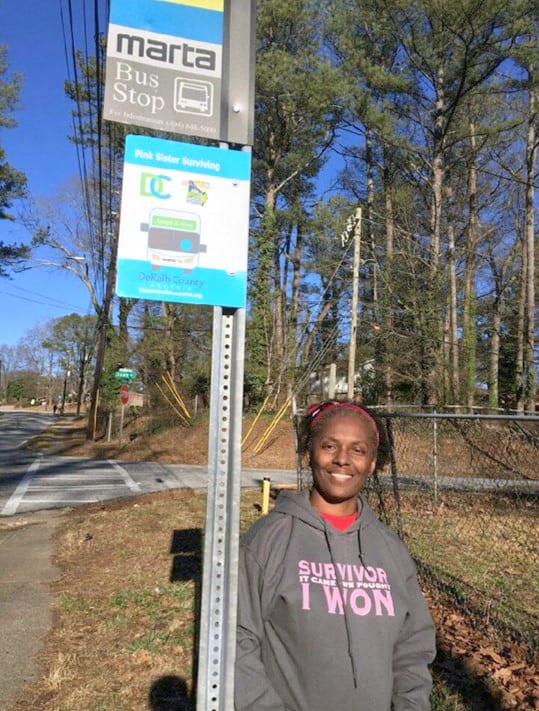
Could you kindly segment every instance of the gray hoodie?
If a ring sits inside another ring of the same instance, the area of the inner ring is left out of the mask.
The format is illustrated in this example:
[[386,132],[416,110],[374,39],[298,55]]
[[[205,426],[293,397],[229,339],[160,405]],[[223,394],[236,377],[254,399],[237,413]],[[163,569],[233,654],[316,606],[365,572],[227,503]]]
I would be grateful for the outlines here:
[[426,711],[430,708],[429,699],[431,679],[428,667],[435,655],[435,638],[433,624],[417,582],[415,566],[405,546],[393,532],[380,522],[363,499],[358,499],[359,519],[343,533],[326,522],[309,503],[309,492],[279,494],[274,511],[256,522],[242,539],[240,557],[235,702],[236,711],[388,711]]

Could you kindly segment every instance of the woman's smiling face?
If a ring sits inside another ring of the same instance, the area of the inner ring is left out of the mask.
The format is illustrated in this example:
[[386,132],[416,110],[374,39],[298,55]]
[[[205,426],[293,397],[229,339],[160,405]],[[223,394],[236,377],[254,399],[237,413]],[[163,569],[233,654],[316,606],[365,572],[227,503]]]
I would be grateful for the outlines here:
[[373,443],[373,424],[360,415],[344,410],[328,417],[314,438],[310,454],[310,464],[313,476],[314,484],[310,499],[313,506],[320,511],[341,515],[352,514],[356,509],[356,500],[367,479],[374,471],[377,453]]

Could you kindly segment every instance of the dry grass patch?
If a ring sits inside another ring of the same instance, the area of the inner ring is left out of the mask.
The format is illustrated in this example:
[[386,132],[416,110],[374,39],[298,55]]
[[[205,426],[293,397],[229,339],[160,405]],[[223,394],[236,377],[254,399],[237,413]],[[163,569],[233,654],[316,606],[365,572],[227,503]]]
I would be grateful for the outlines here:
[[[126,461],[154,461],[167,464],[207,465],[208,437],[208,424],[205,418],[200,418],[189,427],[170,423],[160,423],[160,427],[156,429],[156,418],[149,416],[127,417],[121,444],[116,438],[116,432],[109,443],[104,437],[96,441],[86,440],[86,417],[61,417],[53,426],[32,440],[30,448],[36,451],[53,452],[67,456],[77,456],[95,459],[116,459]],[[253,451],[272,423],[271,416],[262,416],[251,430],[254,415],[246,415],[243,421],[243,432],[251,432],[243,449],[242,464],[248,468],[296,470],[295,446],[292,426],[288,418],[279,422],[258,453]]]
[[[53,627],[40,660],[45,671],[41,682],[29,689],[25,700],[13,708],[22,711],[135,711],[147,708],[166,710],[172,694],[176,704],[181,691],[187,697],[182,708],[188,709],[193,671],[195,604],[200,595],[200,580],[206,498],[204,493],[183,490],[143,496],[139,499],[85,507],[68,513],[57,535],[55,562],[63,572],[54,586],[55,606]],[[245,526],[258,515],[254,505],[259,499],[259,491],[245,492],[242,503]]]
[[539,567],[539,521],[537,499],[523,497],[519,499],[498,495],[445,493],[441,504],[437,507],[425,508],[425,495],[411,494],[406,496],[403,507],[403,525],[408,545],[417,558],[439,573],[463,582],[467,588],[480,593],[484,599],[486,618],[491,612],[503,618],[506,623],[533,636],[533,627],[539,617],[539,577],[529,573]]
[[[204,492],[181,490],[85,507],[67,513],[56,538],[56,563],[63,573],[54,585],[55,621],[40,659],[44,672],[40,682],[31,687],[12,711],[190,711],[195,647],[195,608],[201,592],[202,540],[206,501]],[[508,708],[533,709],[530,684],[535,672],[522,651],[514,645],[494,648],[485,629],[476,629],[473,620],[461,614],[458,601],[443,599],[433,590],[429,596],[443,644],[433,706],[436,711],[489,711]],[[428,545],[428,525],[413,526],[412,508],[418,515],[416,523],[428,514],[424,502],[405,500],[411,544],[425,557],[431,552],[452,569],[462,559],[449,544],[457,525],[453,515],[457,506],[428,517],[436,537],[436,546]],[[259,490],[243,490],[241,505],[241,526],[243,532],[258,518]],[[477,509],[469,508],[467,534],[471,552],[466,564],[472,566],[474,522],[478,520]],[[493,552],[492,564],[507,565],[506,548]],[[485,685],[497,693],[485,696]],[[510,698],[519,702],[517,707],[511,705]]]

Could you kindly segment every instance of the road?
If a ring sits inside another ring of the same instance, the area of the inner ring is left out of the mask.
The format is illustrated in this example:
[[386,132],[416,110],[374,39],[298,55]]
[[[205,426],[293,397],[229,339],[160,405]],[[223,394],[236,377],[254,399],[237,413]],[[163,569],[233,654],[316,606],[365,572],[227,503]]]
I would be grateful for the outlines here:
[[[48,427],[52,422],[52,415],[45,413],[41,413],[18,411],[0,412],[0,500],[17,486],[20,480],[31,466],[35,456],[24,449],[25,443],[32,437],[37,435]],[[0,513],[4,505],[0,504]]]
[[0,463],[6,459],[10,459],[14,452],[18,451],[30,438],[37,435],[53,423],[53,415],[45,412],[19,411],[11,411],[0,411]]
[[[111,460],[98,460],[37,454],[24,449],[24,443],[51,424],[53,416],[46,413],[0,412],[0,517],[46,509],[61,508],[160,491],[181,488],[207,488],[208,477],[206,468],[187,465],[165,465],[154,462],[122,462]],[[274,483],[295,483],[296,472],[245,470],[242,474],[242,486],[260,486],[262,479],[269,476]]]
[[[123,462],[111,460],[94,460],[53,455],[37,455],[24,448],[24,443],[51,424],[53,416],[46,413],[12,412],[0,412],[0,517],[49,509],[68,507],[172,489],[185,488],[201,489],[207,487],[208,477],[206,468],[188,465],[167,465],[154,462]],[[437,486],[442,489],[530,493],[539,494],[539,481],[490,480],[466,477],[439,477]],[[297,477],[294,471],[242,470],[241,486],[260,486],[263,477],[269,477],[273,483],[296,483]],[[399,487],[431,487],[435,485],[431,476],[399,476]],[[391,486],[390,478],[384,475],[380,478],[384,485]]]

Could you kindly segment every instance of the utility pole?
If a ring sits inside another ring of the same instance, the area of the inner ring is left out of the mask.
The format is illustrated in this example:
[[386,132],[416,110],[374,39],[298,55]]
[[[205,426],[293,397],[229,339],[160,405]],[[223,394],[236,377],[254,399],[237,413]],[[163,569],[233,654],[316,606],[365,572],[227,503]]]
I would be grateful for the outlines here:
[[115,224],[110,250],[110,260],[107,267],[105,292],[102,304],[97,315],[96,348],[96,356],[94,374],[91,395],[91,401],[88,419],[86,435],[86,439],[95,439],[96,433],[95,423],[97,416],[100,380],[103,373],[108,336],[108,332],[110,325],[116,275],[118,243],[118,228]]
[[348,384],[347,395],[349,399],[353,399],[355,378],[356,360],[357,324],[358,301],[359,279],[362,209],[358,206],[354,215],[349,218],[346,230],[342,236],[343,242],[353,233],[354,245],[352,290],[351,315],[348,366]]
[[65,366],[63,386],[63,391],[61,403],[60,414],[63,415],[65,411],[65,406],[67,391],[67,385],[68,381],[71,377],[71,354],[69,354]]
[[328,399],[332,400],[335,399],[336,385],[336,363],[331,363],[329,367],[328,390]]

